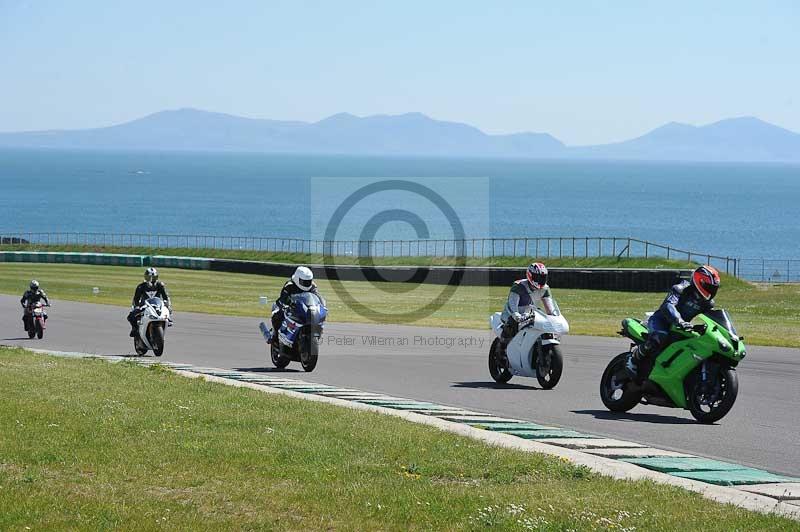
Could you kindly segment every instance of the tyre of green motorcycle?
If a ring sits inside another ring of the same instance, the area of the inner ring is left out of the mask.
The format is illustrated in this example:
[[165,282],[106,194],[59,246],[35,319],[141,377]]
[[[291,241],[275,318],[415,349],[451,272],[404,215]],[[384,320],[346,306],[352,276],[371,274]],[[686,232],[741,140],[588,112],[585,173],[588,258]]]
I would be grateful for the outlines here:
[[600,386],[600,392],[601,400],[608,410],[615,412],[626,412],[630,410],[640,403],[642,394],[638,386],[634,384],[630,378],[619,380],[618,375],[624,368],[630,353],[622,353],[610,361],[605,370],[602,376]]
[[[541,352],[537,358],[536,371],[536,375],[538,383],[543,389],[548,390],[554,388],[558,383],[561,377],[563,369],[563,356],[558,345],[552,344],[550,345],[541,347]],[[550,353],[548,358],[546,351]]]
[[490,374],[495,381],[499,383],[507,383],[513,376],[506,364],[502,364],[499,350],[500,350],[500,339],[496,337],[490,347],[488,361],[488,366]]
[[693,417],[700,423],[710,424],[720,420],[728,413],[733,406],[738,395],[738,377],[734,369],[726,366],[720,366],[717,376],[722,394],[722,398],[717,401],[712,405],[705,404],[700,384],[701,372],[701,366],[698,366],[687,378],[686,385],[687,405]]

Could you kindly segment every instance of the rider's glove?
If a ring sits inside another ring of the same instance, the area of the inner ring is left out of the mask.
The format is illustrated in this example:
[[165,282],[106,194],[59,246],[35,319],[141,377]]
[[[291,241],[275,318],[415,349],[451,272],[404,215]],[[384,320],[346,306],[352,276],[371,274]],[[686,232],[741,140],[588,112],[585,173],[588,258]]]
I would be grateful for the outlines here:
[[684,330],[687,331],[692,329],[693,327],[694,326],[690,323],[685,321],[681,321],[679,324],[679,327]]

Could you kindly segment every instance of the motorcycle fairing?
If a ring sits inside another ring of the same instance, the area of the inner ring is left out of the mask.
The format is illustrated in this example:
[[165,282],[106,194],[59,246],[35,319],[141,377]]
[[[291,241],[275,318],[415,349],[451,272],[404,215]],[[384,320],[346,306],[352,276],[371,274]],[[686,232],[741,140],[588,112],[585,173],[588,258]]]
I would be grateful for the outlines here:
[[517,376],[536,377],[536,371],[533,364],[533,354],[536,341],[541,333],[530,327],[525,327],[520,330],[508,344],[506,348],[506,354],[509,364],[509,368],[512,374]]
[[144,344],[149,349],[153,349],[148,334],[148,328],[151,323],[162,321],[166,324],[169,317],[169,309],[163,302],[163,300],[157,297],[151,297],[146,300],[144,307],[138,319],[139,337]]
[[[547,315],[537,309],[534,313],[533,319],[523,323],[518,332],[506,347],[506,354],[509,364],[509,369],[513,375],[529,377],[536,377],[536,371],[533,361],[535,344],[543,335],[547,337],[540,342],[544,345],[561,344],[557,336],[569,332],[569,326],[562,315]],[[496,313],[489,319],[498,338],[502,331],[502,323],[500,319],[500,313]]]
[[280,342],[288,347],[293,347],[298,331],[303,327],[297,322],[288,317],[284,319],[278,334]]
[[621,330],[619,334],[632,340],[634,343],[641,344],[646,341],[648,330],[645,324],[634,318],[624,318],[621,323]]
[[737,342],[736,348],[733,348],[729,331],[721,327],[713,320],[702,314],[697,317],[706,325],[706,332],[699,335],[693,334],[685,339],[674,342],[665,347],[657,357],[648,379],[659,386],[676,405],[681,408],[687,408],[686,394],[684,384],[688,375],[698,366],[708,359],[714,357],[720,357],[725,358],[730,366],[735,367],[744,356],[744,345]]
[[321,335],[322,331],[322,326],[327,316],[327,310],[318,296],[312,293],[307,292],[294,295],[292,298],[290,307],[284,315],[284,320],[278,332],[278,336],[280,343],[288,347],[293,347],[298,335],[299,331],[304,328],[310,328],[316,334]]

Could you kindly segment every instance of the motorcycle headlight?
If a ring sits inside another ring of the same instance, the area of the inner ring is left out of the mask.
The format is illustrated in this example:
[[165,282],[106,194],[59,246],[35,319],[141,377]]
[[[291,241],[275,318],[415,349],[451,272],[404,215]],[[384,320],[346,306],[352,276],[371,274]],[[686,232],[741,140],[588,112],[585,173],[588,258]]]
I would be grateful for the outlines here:
[[727,352],[731,350],[732,348],[730,344],[726,341],[721,339],[718,342],[719,347],[722,352]]

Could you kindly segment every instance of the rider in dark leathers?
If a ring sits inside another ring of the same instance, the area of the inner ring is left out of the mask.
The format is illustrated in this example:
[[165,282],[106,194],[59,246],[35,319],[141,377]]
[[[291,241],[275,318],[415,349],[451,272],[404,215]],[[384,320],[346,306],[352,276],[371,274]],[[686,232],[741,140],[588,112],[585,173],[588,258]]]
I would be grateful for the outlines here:
[[132,301],[131,310],[127,317],[131,327],[130,337],[135,337],[137,333],[138,318],[141,314],[142,307],[147,299],[153,297],[158,297],[162,299],[171,312],[171,301],[165,285],[162,281],[158,280],[158,273],[156,269],[151,267],[145,270],[144,281],[137,286]]
[[29,324],[28,319],[30,315],[30,309],[41,300],[43,300],[46,306],[50,306],[46,293],[41,289],[38,281],[32,279],[28,290],[24,292],[20,302],[24,310],[24,313],[22,318],[26,332],[29,330]]
[[661,350],[672,326],[676,325],[681,328],[687,330],[692,328],[690,321],[699,314],[706,312],[714,308],[715,303],[713,298],[716,294],[720,283],[719,274],[713,267],[706,265],[696,269],[691,278],[673,286],[661,305],[647,321],[648,335],[645,344],[640,348],[634,348],[627,364],[628,372],[637,377],[639,367],[642,362],[648,362],[655,358]]

